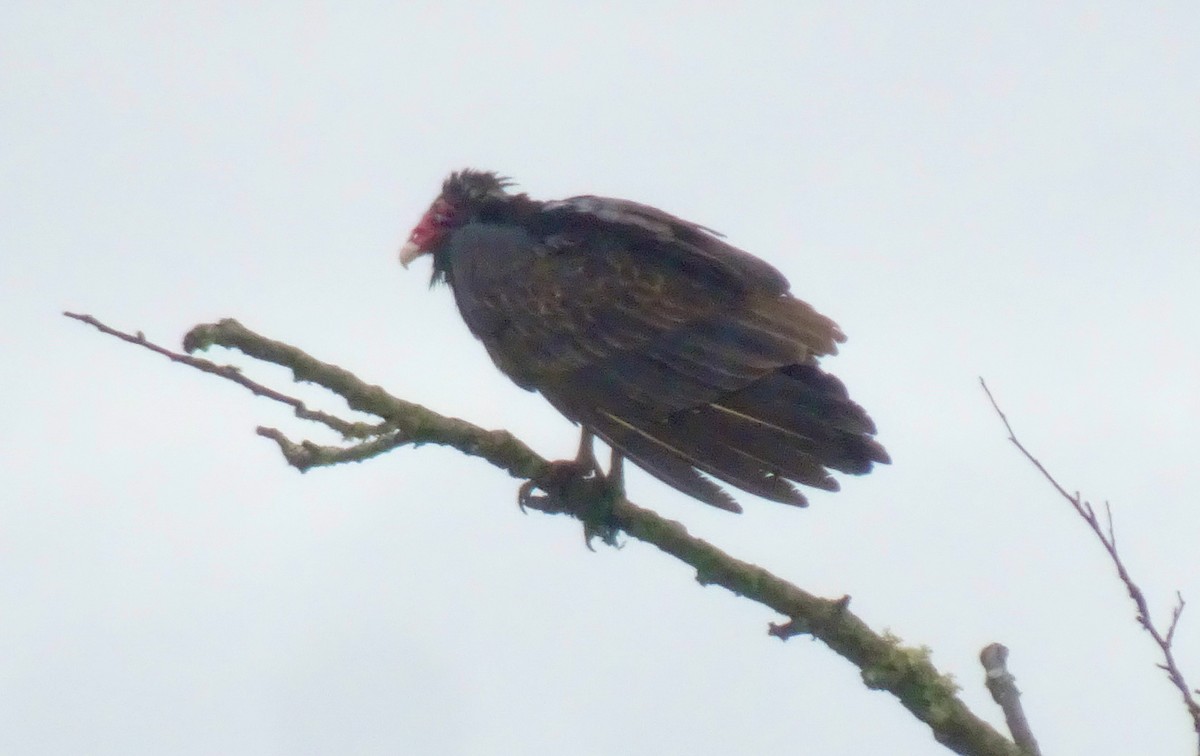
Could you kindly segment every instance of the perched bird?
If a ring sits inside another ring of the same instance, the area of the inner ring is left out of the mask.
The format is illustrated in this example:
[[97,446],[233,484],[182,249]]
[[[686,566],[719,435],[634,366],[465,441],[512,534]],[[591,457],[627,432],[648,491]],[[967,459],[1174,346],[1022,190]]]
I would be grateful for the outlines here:
[[891,460],[874,438],[875,425],[838,379],[820,369],[817,358],[834,354],[845,336],[834,322],[789,293],[789,282],[771,265],[723,241],[715,231],[637,202],[593,196],[541,202],[510,190],[511,182],[490,172],[464,170],[451,174],[399,253],[404,266],[426,253],[432,256],[433,282],[449,284],[468,329],[483,343],[496,366],[523,389],[540,392],[556,409],[583,428],[581,459],[591,459],[591,433],[614,450],[614,468],[622,456],[675,488],[709,504],[738,513],[742,508],[712,478],[768,499],[804,507],[806,500],[792,482],[835,492],[839,486],[828,470],[860,475]]

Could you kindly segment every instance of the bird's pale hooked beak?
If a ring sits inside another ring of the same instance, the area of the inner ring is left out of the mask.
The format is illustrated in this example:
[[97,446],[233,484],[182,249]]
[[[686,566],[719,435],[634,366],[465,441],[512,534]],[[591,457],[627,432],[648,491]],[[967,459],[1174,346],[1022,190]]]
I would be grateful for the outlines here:
[[409,241],[402,246],[399,252],[399,260],[402,266],[407,268],[411,262],[421,255],[423,251],[416,243]]

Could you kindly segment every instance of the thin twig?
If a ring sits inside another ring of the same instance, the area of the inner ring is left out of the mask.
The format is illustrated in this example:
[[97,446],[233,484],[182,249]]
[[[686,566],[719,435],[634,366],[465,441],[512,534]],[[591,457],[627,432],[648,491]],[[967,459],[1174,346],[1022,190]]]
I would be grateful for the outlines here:
[[174,362],[183,364],[241,385],[256,395],[274,400],[292,407],[296,417],[320,423],[334,430],[346,438],[367,438],[378,434],[378,429],[362,423],[353,423],[323,412],[309,409],[300,399],[284,394],[245,377],[236,366],[228,365],[219,365],[211,361],[170,350],[147,340],[141,331],[132,334],[109,327],[90,315],[64,312],[64,316],[90,325],[104,333],[147,349],[163,356]]
[[1137,621],[1153,639],[1163,656],[1164,663],[1156,666],[1165,671],[1172,684],[1178,689],[1193,723],[1193,728],[1198,737],[1197,746],[1200,755],[1200,704],[1184,678],[1173,653],[1173,636],[1186,603],[1177,591],[1178,602],[1173,610],[1171,623],[1165,635],[1160,632],[1153,620],[1143,592],[1130,575],[1118,552],[1111,508],[1105,501],[1105,524],[1101,524],[1092,505],[1083,499],[1077,491],[1073,496],[1056,480],[1042,464],[1016,437],[1011,425],[984,381],[981,377],[980,383],[989,400],[1008,432],[1008,438],[1030,463],[1034,465],[1089,526],[1105,549],[1135,607]]

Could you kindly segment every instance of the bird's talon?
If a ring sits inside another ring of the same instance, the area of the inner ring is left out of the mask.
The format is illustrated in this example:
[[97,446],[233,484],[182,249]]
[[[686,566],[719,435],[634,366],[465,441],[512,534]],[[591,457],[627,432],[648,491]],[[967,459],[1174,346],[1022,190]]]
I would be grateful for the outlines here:
[[530,503],[532,498],[532,492],[536,486],[534,480],[528,480],[520,486],[518,493],[518,506],[522,513],[527,514],[527,507]]
[[[539,476],[528,480],[521,485],[518,494],[518,504],[522,511],[530,508],[552,512],[567,511],[572,488],[577,481],[587,481],[595,475],[583,465],[574,460],[552,461],[545,473]],[[545,495],[533,494],[540,489]]]

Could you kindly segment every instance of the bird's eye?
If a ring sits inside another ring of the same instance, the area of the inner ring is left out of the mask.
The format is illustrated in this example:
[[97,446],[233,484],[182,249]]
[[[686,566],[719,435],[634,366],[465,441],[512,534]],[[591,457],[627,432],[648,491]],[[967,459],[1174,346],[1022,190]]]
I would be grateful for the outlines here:
[[429,220],[434,224],[441,227],[446,227],[451,225],[456,214],[454,206],[443,198],[440,198],[434,202],[429,211]]

